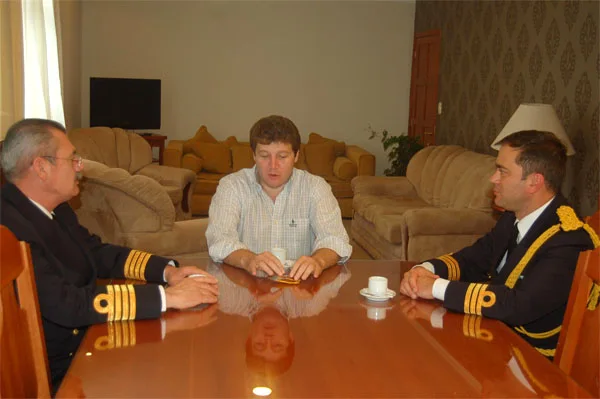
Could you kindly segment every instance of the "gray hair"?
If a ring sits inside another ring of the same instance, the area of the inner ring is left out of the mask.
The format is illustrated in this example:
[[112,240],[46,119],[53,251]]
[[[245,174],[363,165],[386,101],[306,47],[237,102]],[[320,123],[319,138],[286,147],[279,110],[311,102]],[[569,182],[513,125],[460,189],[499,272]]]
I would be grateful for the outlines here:
[[2,146],[2,150],[0,154],[0,163],[6,178],[10,182],[20,179],[36,158],[42,156],[55,156],[58,149],[58,144],[52,134],[52,129],[58,130],[66,134],[66,128],[61,124],[51,120],[30,118],[32,119],[24,119],[12,125],[8,130]]

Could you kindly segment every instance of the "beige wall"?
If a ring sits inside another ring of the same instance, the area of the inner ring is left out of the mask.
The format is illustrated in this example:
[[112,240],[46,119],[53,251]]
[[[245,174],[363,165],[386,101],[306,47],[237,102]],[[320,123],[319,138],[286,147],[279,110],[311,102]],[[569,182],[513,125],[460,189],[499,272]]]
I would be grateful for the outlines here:
[[160,132],[172,139],[189,138],[202,123],[220,139],[232,135],[245,139],[253,122],[265,115],[280,114],[290,117],[298,126],[305,142],[311,131],[365,147],[377,155],[378,171],[382,172],[387,163],[379,142],[368,140],[367,126],[389,130],[394,134],[405,132],[407,127],[412,43],[415,2],[341,2],[243,1],[239,2],[163,1],[87,1],[82,4],[83,53],[82,58],[82,125],[89,124],[89,77],[162,78],[162,125]]
[[60,28],[62,59],[62,77],[63,99],[65,118],[67,129],[71,129],[81,127],[81,39],[82,35],[81,26],[81,1],[77,0],[62,0],[58,2],[58,7],[60,19]]

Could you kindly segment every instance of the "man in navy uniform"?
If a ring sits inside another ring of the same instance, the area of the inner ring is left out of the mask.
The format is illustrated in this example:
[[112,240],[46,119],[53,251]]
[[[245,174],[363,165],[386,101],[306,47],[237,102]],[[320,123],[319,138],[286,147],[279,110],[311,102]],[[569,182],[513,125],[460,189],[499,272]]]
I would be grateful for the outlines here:
[[405,274],[400,287],[400,292],[413,298],[439,299],[449,310],[499,319],[507,324],[545,356],[553,358],[579,253],[600,244],[597,234],[587,225],[581,222],[560,192],[565,173],[566,148],[551,132],[523,131],[511,134],[502,140],[496,163],[496,170],[490,180],[494,185],[495,203],[506,210],[492,230],[469,247],[419,264]]
[[[25,119],[15,124],[8,130],[1,153],[2,168],[8,182],[1,189],[1,224],[6,226],[21,240],[29,243],[31,250],[52,381],[53,391],[57,390],[88,325],[110,321],[156,318],[168,308],[184,309],[203,303],[215,303],[218,295],[217,279],[193,265],[177,268],[175,261],[128,248],[103,243],[79,224],[75,214],[67,202],[79,193],[79,180],[83,166],[82,160],[67,137],[65,128],[57,122],[40,119]],[[141,285],[121,284],[97,285],[97,278],[135,279],[156,283]],[[168,288],[162,286],[166,281]]]

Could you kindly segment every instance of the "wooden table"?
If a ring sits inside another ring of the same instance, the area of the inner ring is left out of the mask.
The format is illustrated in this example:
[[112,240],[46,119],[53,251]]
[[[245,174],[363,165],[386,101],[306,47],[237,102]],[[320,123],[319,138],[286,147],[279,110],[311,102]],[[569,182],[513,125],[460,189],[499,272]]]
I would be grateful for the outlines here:
[[[391,289],[398,290],[402,266],[405,270],[410,264],[394,261],[350,261],[347,266],[329,269],[318,279],[283,288],[265,279],[258,280],[244,272],[227,266],[218,269],[206,259],[203,266],[220,272],[220,304],[197,310],[165,313],[163,319],[98,325],[90,327],[57,397],[74,396],[79,389],[88,397],[253,397],[253,388],[263,386],[272,388],[271,398],[347,397],[588,397],[587,393],[553,364],[543,357],[500,321],[447,312],[440,318],[431,315],[445,312],[435,301],[414,301],[399,295],[385,303],[369,303],[359,293],[370,275],[387,276]],[[260,353],[284,359],[280,371],[259,371],[261,363],[252,353],[266,348],[274,350]],[[290,319],[271,312],[273,302]]]
[[149,144],[151,148],[158,147],[159,157],[158,161],[161,166],[163,163],[163,155],[165,143],[167,136],[161,135],[153,134],[151,135],[141,135],[141,137],[145,139]]

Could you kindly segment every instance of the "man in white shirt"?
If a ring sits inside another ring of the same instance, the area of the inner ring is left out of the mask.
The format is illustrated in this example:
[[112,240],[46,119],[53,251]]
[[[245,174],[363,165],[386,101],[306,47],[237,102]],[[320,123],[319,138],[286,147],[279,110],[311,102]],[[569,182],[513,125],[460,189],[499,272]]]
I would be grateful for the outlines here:
[[221,179],[209,209],[209,224],[206,234],[210,257],[217,262],[222,262],[245,269],[255,275],[259,270],[270,275],[283,275],[285,265],[270,252],[273,247],[286,249],[288,259],[293,261],[290,277],[297,279],[306,279],[313,274],[317,278],[324,269],[336,264],[345,262],[350,256],[352,249],[341,219],[341,212],[329,185],[322,178],[293,167],[299,156],[300,138],[297,127],[287,118],[273,115],[261,119],[254,124],[250,132],[250,144],[254,154],[255,166],[229,175]]
[[491,231],[472,245],[452,254],[444,255],[418,265],[406,273],[400,287],[400,293],[415,298],[437,299],[443,301],[444,307],[458,312],[481,315],[502,320],[546,356],[553,358],[575,268],[580,251],[590,249],[598,239],[592,229],[579,220],[560,192],[565,172],[566,148],[552,133],[533,131],[521,131],[502,139],[496,165],[496,171],[489,180],[494,184],[495,203],[506,210]]

